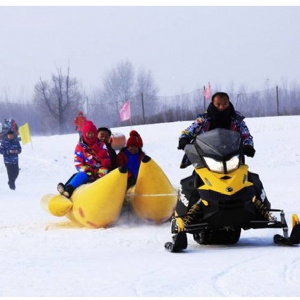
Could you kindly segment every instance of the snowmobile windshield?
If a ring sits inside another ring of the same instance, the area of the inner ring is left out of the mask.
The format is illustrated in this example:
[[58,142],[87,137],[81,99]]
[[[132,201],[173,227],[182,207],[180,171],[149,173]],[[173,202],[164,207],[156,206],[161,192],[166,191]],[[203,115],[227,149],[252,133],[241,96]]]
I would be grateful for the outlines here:
[[239,133],[234,131],[219,128],[208,132],[198,135],[194,143],[186,146],[185,149],[186,154],[193,165],[198,168],[207,167],[216,172],[228,172],[233,170],[237,168],[239,164],[240,151],[241,147],[241,137]]

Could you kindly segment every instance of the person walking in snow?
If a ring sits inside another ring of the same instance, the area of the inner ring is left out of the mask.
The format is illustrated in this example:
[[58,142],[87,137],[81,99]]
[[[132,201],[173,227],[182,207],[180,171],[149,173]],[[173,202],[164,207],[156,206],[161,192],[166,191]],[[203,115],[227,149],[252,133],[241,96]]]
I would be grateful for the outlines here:
[[77,133],[78,131],[80,138],[82,135],[82,130],[84,125],[87,120],[85,116],[84,116],[82,111],[79,111],[78,114],[78,116],[74,118],[73,123],[75,126],[75,130],[77,130]]
[[128,170],[128,178],[127,189],[131,187],[136,184],[136,182],[141,162],[145,154],[142,149],[143,145],[143,141],[141,137],[137,131],[133,130],[130,132],[130,136],[128,139],[125,147],[123,147],[117,155],[117,166],[126,166]]
[[0,154],[2,154],[4,159],[4,163],[7,170],[8,178],[8,184],[10,189],[15,190],[16,188],[15,182],[19,174],[19,162],[18,155],[21,153],[22,149],[19,141],[12,130],[10,130],[6,133],[6,137],[2,140],[0,147]]
[[97,129],[95,125],[91,121],[87,120],[84,125],[82,129],[82,136],[79,141],[75,148],[74,164],[76,169],[78,172],[72,176],[65,184],[61,183],[58,184],[57,189],[59,193],[69,198],[70,198],[76,188],[83,184],[94,181],[105,176],[109,172],[111,165],[109,154],[106,146],[104,142],[98,140],[97,135]]

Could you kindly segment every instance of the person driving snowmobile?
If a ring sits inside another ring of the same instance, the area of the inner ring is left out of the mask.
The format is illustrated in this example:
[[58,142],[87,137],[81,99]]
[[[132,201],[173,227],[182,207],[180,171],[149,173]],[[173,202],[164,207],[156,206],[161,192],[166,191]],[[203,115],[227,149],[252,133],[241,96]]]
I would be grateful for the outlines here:
[[[243,144],[243,153],[250,157],[254,157],[255,153],[253,138],[244,120],[245,117],[239,112],[235,110],[234,106],[230,101],[229,95],[224,92],[217,92],[212,96],[211,101],[208,107],[206,112],[197,116],[196,120],[187,128],[181,132],[179,139],[178,149],[183,150],[186,145],[191,143],[198,135],[216,128],[222,128],[240,132]],[[187,167],[190,163],[185,155],[181,165],[181,169]]]
[[[244,116],[235,110],[227,93],[221,92],[217,92],[212,96],[212,100],[208,107],[207,111],[203,114],[198,115],[196,120],[187,128],[181,132],[179,139],[178,150],[184,150],[186,145],[195,143],[197,136],[206,132],[216,129],[221,128],[240,133],[242,146],[242,154],[246,155],[250,157],[254,157],[255,153],[253,138],[244,120]],[[185,179],[181,180],[181,197],[180,201],[184,203],[195,203],[187,213],[185,217],[179,218],[175,218],[176,222],[176,226],[178,229],[178,233],[173,235],[173,245],[177,245],[171,250],[175,252],[178,250],[185,249],[187,245],[186,233],[184,231],[185,226],[191,223],[196,217],[195,212],[200,209],[199,193],[194,192],[198,187],[190,188],[197,181],[197,175],[194,170],[193,174]],[[268,219],[268,211],[272,208],[266,196],[262,183],[259,178],[258,174],[248,172],[248,180],[253,184],[256,196],[261,206],[262,204],[265,215]],[[180,168],[185,168],[192,164],[185,153],[181,163]]]

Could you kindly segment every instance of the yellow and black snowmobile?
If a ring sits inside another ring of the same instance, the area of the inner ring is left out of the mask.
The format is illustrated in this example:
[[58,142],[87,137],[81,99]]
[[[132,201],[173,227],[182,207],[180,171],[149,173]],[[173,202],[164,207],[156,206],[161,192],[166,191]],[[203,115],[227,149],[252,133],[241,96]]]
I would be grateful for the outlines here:
[[292,216],[292,232],[288,237],[288,227],[283,209],[272,209],[258,175],[248,171],[248,166],[245,162],[241,138],[238,132],[222,129],[215,129],[197,136],[193,144],[185,145],[185,156],[195,168],[192,175],[181,180],[181,187],[175,212],[171,220],[171,226],[172,242],[165,243],[165,248],[171,252],[179,252],[187,248],[187,233],[192,234],[195,241],[200,244],[234,244],[239,241],[241,230],[269,228],[283,228],[283,235],[276,234],[273,239],[275,244],[288,245],[300,244],[300,227],[299,220],[296,214]]

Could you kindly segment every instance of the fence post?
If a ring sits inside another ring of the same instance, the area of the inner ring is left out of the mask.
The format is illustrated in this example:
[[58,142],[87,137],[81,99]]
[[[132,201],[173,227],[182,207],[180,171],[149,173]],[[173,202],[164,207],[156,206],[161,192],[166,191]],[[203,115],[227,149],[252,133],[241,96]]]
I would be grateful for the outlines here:
[[205,84],[204,86],[203,89],[204,87],[203,96],[203,113],[205,113]]
[[147,124],[145,122],[145,117],[144,104],[144,100],[143,93],[141,93],[141,97],[142,107],[142,112],[143,124]]
[[278,87],[276,84],[276,96],[277,110],[277,116],[279,116],[279,94]]
[[235,106],[235,109],[238,110],[238,103],[240,95],[241,94],[237,94],[237,98]]

